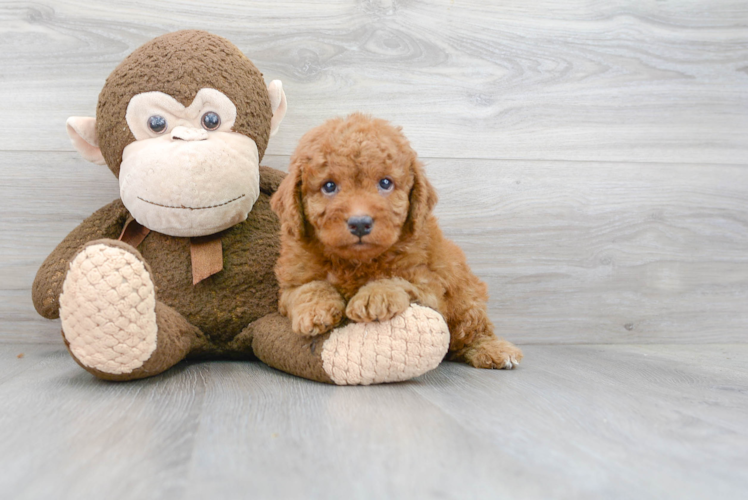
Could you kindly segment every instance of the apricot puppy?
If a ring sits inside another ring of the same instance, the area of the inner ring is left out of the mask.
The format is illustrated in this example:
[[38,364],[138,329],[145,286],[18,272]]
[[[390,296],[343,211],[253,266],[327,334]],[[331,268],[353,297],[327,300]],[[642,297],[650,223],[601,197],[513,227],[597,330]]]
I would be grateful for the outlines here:
[[350,117],[332,119],[304,135],[291,159],[289,173],[271,199],[271,205],[282,221],[281,254],[275,270],[280,284],[279,311],[290,318],[294,332],[308,336],[318,335],[335,327],[346,317],[356,322],[386,321],[403,312],[414,302],[440,311],[450,329],[449,359],[459,360],[480,368],[514,368],[523,357],[519,348],[496,337],[487,314],[487,287],[469,269],[463,252],[443,235],[432,212],[437,200],[436,192],[424,175],[422,165],[402,132],[385,121],[354,112]]

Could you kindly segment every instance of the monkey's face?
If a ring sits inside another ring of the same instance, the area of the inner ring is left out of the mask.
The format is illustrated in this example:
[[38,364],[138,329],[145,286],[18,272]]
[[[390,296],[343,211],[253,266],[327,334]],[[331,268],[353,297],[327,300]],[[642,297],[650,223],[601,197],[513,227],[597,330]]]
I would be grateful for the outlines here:
[[127,107],[126,122],[136,140],[125,147],[119,174],[120,192],[123,203],[137,221],[152,230],[174,236],[187,237],[213,234],[245,220],[259,195],[259,155],[255,142],[248,136],[231,131],[237,116],[236,107],[227,96],[215,89],[203,88],[196,95],[190,106],[185,107],[172,97],[162,92],[146,92],[134,96]]
[[85,159],[108,167],[119,179],[122,202],[138,222],[151,229],[172,236],[187,237],[208,235],[221,231],[245,220],[259,196],[260,188],[259,161],[266,149],[268,140],[278,129],[287,109],[285,93],[279,80],[273,80],[266,86],[262,74],[240,50],[226,39],[198,30],[185,30],[166,34],[147,42],[125,58],[109,76],[99,96],[96,117],[70,117],[67,122],[67,131],[75,147]]

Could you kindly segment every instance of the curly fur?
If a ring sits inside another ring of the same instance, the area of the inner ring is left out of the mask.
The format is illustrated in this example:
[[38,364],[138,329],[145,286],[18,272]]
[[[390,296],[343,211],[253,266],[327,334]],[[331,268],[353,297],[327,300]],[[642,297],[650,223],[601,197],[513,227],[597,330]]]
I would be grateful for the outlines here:
[[[290,318],[295,333],[311,336],[327,332],[346,318],[358,322],[385,321],[402,312],[413,302],[436,309],[445,317],[451,334],[449,357],[482,368],[513,368],[522,358],[521,350],[495,337],[487,311],[487,287],[469,269],[463,252],[443,235],[432,212],[437,200],[436,192],[425,176],[423,166],[401,131],[383,120],[356,113],[346,118],[332,119],[304,135],[292,157],[288,175],[272,198],[270,203],[282,222],[281,253],[275,269],[280,285],[280,312]],[[371,233],[360,238],[350,232],[347,221],[350,217],[369,215],[374,221]],[[338,186],[336,194],[325,194],[321,188],[330,180]],[[382,190],[378,182],[386,177],[395,183],[390,191]]]

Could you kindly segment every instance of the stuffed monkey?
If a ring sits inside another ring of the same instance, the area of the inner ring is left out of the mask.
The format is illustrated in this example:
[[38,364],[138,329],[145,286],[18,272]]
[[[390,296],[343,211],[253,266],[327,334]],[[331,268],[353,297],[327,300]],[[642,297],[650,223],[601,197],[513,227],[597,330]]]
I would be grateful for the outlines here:
[[31,291],[36,310],[47,319],[61,318],[63,339],[75,361],[95,376],[109,380],[130,380],[159,374],[187,357],[214,358],[256,358],[273,367],[308,379],[337,384],[368,384],[406,380],[434,368],[446,354],[449,335],[442,317],[433,310],[414,305],[402,315],[384,323],[352,323],[312,340],[293,333],[288,320],[277,313],[278,287],[273,269],[279,253],[279,223],[268,202],[285,174],[259,165],[271,135],[276,132],[286,110],[286,98],[279,80],[266,87],[261,73],[235,46],[223,38],[201,31],[190,30],[163,35],[134,50],[109,76],[99,97],[96,118],[71,117],[66,126],[75,147],[85,159],[108,167],[119,180],[121,197],[88,217],[61,242],[39,269]]

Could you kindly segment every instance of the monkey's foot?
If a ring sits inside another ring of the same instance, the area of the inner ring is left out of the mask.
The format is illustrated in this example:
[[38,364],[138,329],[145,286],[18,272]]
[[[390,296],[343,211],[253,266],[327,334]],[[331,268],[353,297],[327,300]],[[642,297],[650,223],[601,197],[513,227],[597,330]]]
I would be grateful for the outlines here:
[[447,325],[441,315],[433,309],[413,304],[404,312],[387,321],[364,323],[352,323],[333,331],[324,343],[321,353],[323,368],[336,385],[367,385],[380,383],[404,381],[423,374],[437,367],[447,353],[450,337]]
[[129,246],[119,242],[99,241],[88,245],[73,259],[63,285],[63,291],[60,297],[60,312],[63,334],[73,355],[84,367],[108,374],[128,374],[139,368],[151,357],[157,346],[157,333],[155,288],[150,275],[144,263]]
[[314,337],[304,337],[293,332],[289,319],[277,313],[269,314],[251,324],[234,340],[236,351],[251,351],[261,360],[270,366],[291,374],[322,382],[340,385],[365,385],[404,381],[421,375],[437,367],[447,353],[450,337],[447,325],[442,316],[433,309],[413,304],[404,312],[388,321],[364,323],[354,323]]

